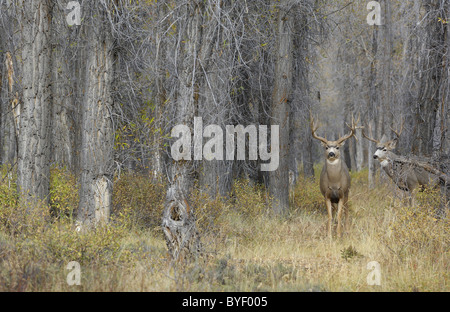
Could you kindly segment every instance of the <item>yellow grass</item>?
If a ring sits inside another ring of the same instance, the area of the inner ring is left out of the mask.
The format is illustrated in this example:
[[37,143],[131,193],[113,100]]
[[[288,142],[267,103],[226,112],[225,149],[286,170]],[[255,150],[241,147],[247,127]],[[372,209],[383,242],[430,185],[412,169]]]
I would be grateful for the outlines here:
[[[295,190],[289,215],[284,217],[273,217],[262,203],[268,199],[257,189],[240,180],[235,186],[240,189],[247,188],[246,192],[236,192],[233,200],[224,201],[219,205],[207,205],[205,197],[198,197],[204,207],[220,206],[223,212],[214,214],[214,230],[209,224],[201,234],[205,253],[192,263],[174,264],[170,262],[162,233],[159,227],[139,227],[133,225],[133,218],[119,220],[106,231],[99,234],[104,245],[100,251],[96,250],[89,254],[87,243],[100,244],[97,234],[82,239],[66,232],[71,229],[60,225],[58,236],[46,229],[25,238],[19,234],[8,233],[5,227],[0,227],[0,291],[368,291],[449,291],[449,219],[437,220],[432,216],[433,202],[438,195],[434,193],[419,196],[417,207],[407,207],[389,183],[369,191],[366,182],[366,172],[354,174],[350,198],[350,230],[342,239],[326,237],[326,216],[324,206],[316,207],[317,183],[301,179]],[[69,286],[66,280],[69,270],[65,267],[73,255],[70,244],[60,240],[57,254],[48,248],[48,242],[58,242],[57,237],[78,241],[72,245],[87,249],[81,258],[81,286]],[[368,285],[367,276],[371,271],[366,266],[371,260],[380,263],[381,285]],[[117,244],[108,243],[109,235],[117,239]],[[33,235],[42,243],[33,243]],[[203,209],[200,214],[207,214],[207,209]],[[307,205],[302,207],[302,198]]]

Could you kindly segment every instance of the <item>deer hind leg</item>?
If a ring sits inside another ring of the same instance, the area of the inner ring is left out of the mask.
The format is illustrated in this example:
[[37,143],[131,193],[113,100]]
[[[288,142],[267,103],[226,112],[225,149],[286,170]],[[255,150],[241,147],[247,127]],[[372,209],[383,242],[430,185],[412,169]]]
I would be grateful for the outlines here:
[[327,229],[327,233],[330,238],[332,237],[332,204],[330,199],[326,199],[326,205],[328,213],[328,220]]

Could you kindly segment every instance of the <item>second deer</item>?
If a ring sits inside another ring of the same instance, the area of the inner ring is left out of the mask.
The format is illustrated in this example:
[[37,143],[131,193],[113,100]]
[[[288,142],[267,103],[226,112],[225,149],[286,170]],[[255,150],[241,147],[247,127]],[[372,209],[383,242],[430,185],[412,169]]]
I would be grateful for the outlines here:
[[410,205],[413,205],[414,201],[413,193],[417,186],[421,186],[422,188],[433,186],[437,183],[436,178],[434,175],[419,167],[415,167],[405,164],[399,163],[395,163],[392,161],[398,157],[392,150],[396,148],[398,141],[403,130],[403,126],[404,122],[402,122],[399,130],[395,130],[391,128],[396,137],[390,140],[387,139],[386,135],[382,136],[381,140],[374,139],[366,135],[363,130],[362,134],[365,138],[375,143],[376,143],[376,151],[373,156],[373,158],[378,160],[384,171],[401,190],[408,192]]

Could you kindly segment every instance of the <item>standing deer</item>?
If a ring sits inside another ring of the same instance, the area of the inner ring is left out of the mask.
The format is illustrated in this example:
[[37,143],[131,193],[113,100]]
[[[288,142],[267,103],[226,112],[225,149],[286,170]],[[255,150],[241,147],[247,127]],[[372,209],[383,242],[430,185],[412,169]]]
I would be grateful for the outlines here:
[[316,132],[319,126],[314,124],[314,120],[311,114],[310,121],[310,125],[313,138],[321,141],[324,148],[326,160],[321,172],[320,179],[320,189],[325,199],[326,206],[328,213],[328,225],[327,229],[329,238],[332,236],[332,218],[333,220],[332,208],[336,208],[337,204],[337,235],[342,237],[342,212],[345,216],[345,222],[344,229],[347,230],[348,222],[348,208],[347,206],[349,190],[351,185],[351,179],[348,168],[344,161],[340,157],[340,149],[346,140],[354,136],[358,121],[355,123],[353,117],[352,118],[351,132],[335,141],[330,141],[325,138],[318,136]]
[[376,151],[373,156],[373,158],[379,160],[381,166],[385,172],[401,190],[408,192],[410,205],[413,205],[413,191],[420,185],[422,188],[431,186],[437,183],[436,176],[428,172],[423,168],[399,162],[392,161],[400,157],[392,152],[396,147],[402,131],[403,131],[403,122],[402,122],[399,130],[395,130],[391,128],[396,137],[388,141],[386,135],[382,136],[381,140],[376,140],[367,136],[363,131],[362,133],[365,138],[372,142],[376,143]]

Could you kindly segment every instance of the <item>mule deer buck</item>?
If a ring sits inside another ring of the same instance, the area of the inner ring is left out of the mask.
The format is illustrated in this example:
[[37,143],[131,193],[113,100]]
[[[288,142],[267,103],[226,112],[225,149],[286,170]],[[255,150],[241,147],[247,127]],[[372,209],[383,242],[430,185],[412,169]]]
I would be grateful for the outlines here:
[[356,124],[352,116],[351,132],[335,141],[330,141],[325,138],[321,137],[316,134],[318,127],[314,122],[312,115],[310,117],[310,125],[313,138],[314,138],[322,142],[322,145],[325,149],[325,156],[326,160],[321,172],[320,179],[320,189],[325,199],[326,206],[328,213],[328,224],[327,228],[328,236],[332,238],[332,227],[333,215],[332,208],[337,209],[336,217],[337,221],[337,236],[342,236],[342,213],[345,217],[345,222],[344,229],[347,230],[348,224],[348,206],[347,208],[349,190],[351,185],[351,179],[348,168],[344,161],[340,158],[340,149],[346,140],[354,136],[359,118]]
[[437,181],[437,177],[423,168],[400,162],[394,162],[394,160],[401,157],[392,152],[396,147],[403,129],[404,122],[401,122],[400,130],[391,128],[396,137],[388,141],[386,135],[382,136],[381,140],[374,139],[366,135],[364,131],[362,133],[363,136],[370,141],[376,143],[376,151],[373,156],[373,158],[378,160],[381,166],[385,172],[393,181],[399,189],[408,192],[410,205],[414,204],[413,196],[413,192],[418,186],[422,186],[422,190],[426,187],[430,187],[436,185]]

